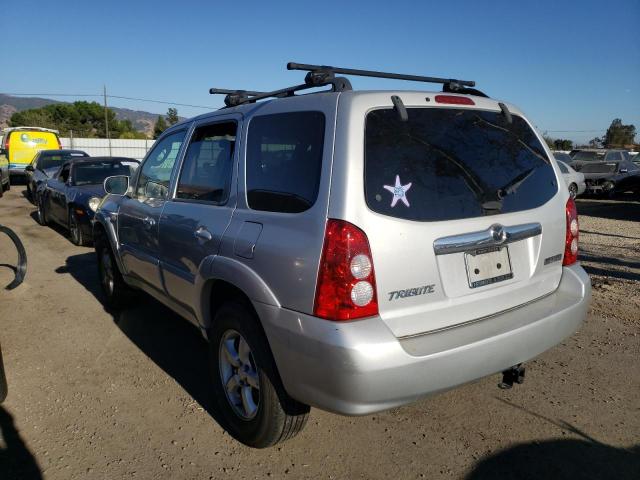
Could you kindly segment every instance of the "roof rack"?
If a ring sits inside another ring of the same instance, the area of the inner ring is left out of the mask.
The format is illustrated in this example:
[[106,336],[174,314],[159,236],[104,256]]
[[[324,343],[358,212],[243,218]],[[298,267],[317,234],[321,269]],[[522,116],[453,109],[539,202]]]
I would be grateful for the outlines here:
[[401,74],[375,71],[344,68],[322,65],[301,64],[290,61],[287,65],[287,70],[300,70],[308,72],[305,77],[305,83],[269,92],[262,92],[213,88],[208,91],[212,94],[225,94],[225,104],[227,108],[272,97],[279,98],[292,96],[298,91],[331,85],[333,91],[346,91],[352,89],[351,83],[345,77],[336,77],[336,74],[350,75],[391,79],[443,84],[443,91],[457,93],[468,94],[486,97],[488,96],[473,88],[465,88],[475,86],[475,81]]

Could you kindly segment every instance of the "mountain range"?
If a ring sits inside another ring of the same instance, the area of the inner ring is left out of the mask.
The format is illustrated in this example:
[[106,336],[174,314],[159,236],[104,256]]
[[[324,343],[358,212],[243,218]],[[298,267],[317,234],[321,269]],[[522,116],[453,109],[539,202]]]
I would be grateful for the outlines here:
[[[34,97],[20,97],[8,95],[0,93],[0,130],[6,128],[13,113],[24,110],[40,108],[49,104],[64,103],[53,99]],[[153,134],[154,125],[158,118],[158,114],[148,112],[115,107],[108,107],[116,113],[116,118],[122,120],[130,120],[135,129],[151,137]]]

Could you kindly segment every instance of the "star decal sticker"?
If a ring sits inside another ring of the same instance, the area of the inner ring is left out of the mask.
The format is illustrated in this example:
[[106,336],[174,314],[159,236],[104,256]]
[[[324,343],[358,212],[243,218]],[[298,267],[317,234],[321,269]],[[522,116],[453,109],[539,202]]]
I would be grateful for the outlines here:
[[406,192],[410,189],[412,184],[411,182],[405,185],[402,185],[399,176],[400,175],[396,175],[395,182],[395,186],[384,185],[383,188],[393,194],[393,198],[391,203],[391,207],[395,207],[396,204],[400,199],[407,207],[411,206],[406,196]]

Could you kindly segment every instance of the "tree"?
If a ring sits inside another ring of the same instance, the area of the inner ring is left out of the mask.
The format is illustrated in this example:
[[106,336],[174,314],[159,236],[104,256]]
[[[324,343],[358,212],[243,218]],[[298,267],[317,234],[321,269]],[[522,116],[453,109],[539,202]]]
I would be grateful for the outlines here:
[[[10,120],[10,126],[36,126],[59,130],[62,136],[68,136],[72,130],[76,137],[101,138],[106,138],[105,110],[103,106],[95,102],[78,101],[73,103],[61,103],[48,105],[41,108],[26,110],[14,113]],[[129,120],[118,120],[113,110],[107,109],[106,114],[109,125],[109,131],[111,138],[120,138],[124,135],[129,137],[139,135]]]
[[557,139],[553,141],[554,145],[554,149],[557,150],[572,150],[573,148],[573,143],[571,140],[565,139]]
[[636,130],[635,126],[631,124],[627,125],[623,124],[621,119],[617,118],[612,121],[612,122],[606,133],[603,140],[604,146],[608,148],[617,147],[623,147],[634,143],[634,138],[636,134]]
[[589,141],[589,146],[592,148],[601,148],[602,146],[602,139],[598,137],[595,137]]
[[162,134],[162,132],[168,128],[167,124],[163,116],[159,115],[154,127],[154,133],[153,138],[156,139]]
[[177,109],[173,108],[168,108],[168,110],[166,116],[166,120],[169,126],[175,125],[175,124],[179,122],[179,119]]
[[551,137],[550,137],[546,131],[542,135],[544,140],[550,149],[554,149],[555,147],[555,140]]

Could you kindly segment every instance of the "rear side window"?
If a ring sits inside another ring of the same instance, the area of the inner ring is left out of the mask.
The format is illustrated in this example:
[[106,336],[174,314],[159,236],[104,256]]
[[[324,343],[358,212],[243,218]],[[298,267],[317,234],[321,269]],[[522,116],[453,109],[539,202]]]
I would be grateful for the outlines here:
[[248,206],[255,210],[294,213],[305,211],[315,203],[318,193],[323,151],[325,116],[320,112],[292,112],[288,113],[261,116],[253,118],[249,126],[246,165],[246,185]]
[[196,129],[189,144],[185,157],[176,193],[176,198],[190,200],[208,201],[217,204],[222,204],[226,202],[228,197],[232,171],[237,126],[235,122],[227,122],[203,126]]
[[393,109],[374,110],[367,115],[365,138],[365,194],[367,204],[373,211],[398,218],[421,221],[438,221],[470,218],[526,210],[540,206],[548,201],[558,191],[555,174],[543,147],[532,130],[520,116],[512,115],[513,123],[509,124],[501,113],[464,109],[413,108],[408,110],[409,120],[403,123]]
[[569,171],[568,169],[563,162],[559,161],[557,161],[559,167],[561,172],[568,175]]

